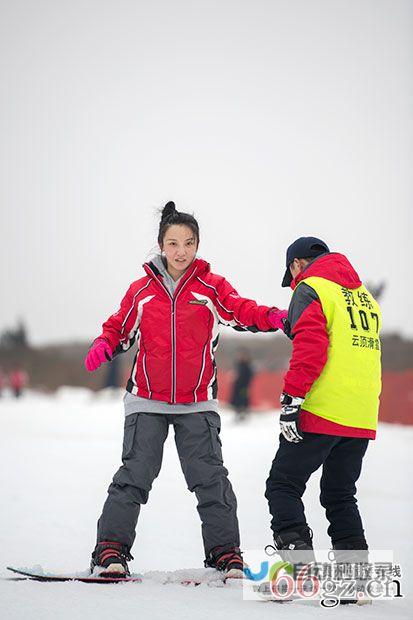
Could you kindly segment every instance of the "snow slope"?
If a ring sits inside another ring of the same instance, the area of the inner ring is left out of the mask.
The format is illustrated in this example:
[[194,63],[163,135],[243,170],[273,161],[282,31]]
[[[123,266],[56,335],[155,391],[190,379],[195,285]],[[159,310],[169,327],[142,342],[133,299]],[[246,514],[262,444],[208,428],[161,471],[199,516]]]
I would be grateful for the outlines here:
[[[162,471],[153,488],[148,505],[142,509],[131,569],[147,576],[145,583],[100,586],[78,583],[48,583],[0,581],[0,617],[9,620],[28,618],[39,620],[90,618],[142,618],[146,620],[194,618],[198,620],[228,618],[229,613],[238,619],[293,618],[299,620],[321,614],[335,614],[335,618],[363,617],[367,619],[392,617],[407,619],[410,599],[413,595],[412,492],[413,428],[381,424],[377,442],[372,442],[367,453],[358,495],[370,548],[395,550],[395,559],[403,568],[403,600],[379,601],[368,607],[341,607],[331,610],[322,610],[314,605],[244,601],[238,584],[223,588],[214,588],[205,584],[196,588],[186,588],[177,583],[161,584],[178,580],[181,569],[196,569],[195,574],[203,573],[203,551],[195,499],[187,490],[179,464],[171,431],[166,444]],[[87,391],[64,388],[54,398],[29,393],[17,402],[6,395],[0,401],[0,452],[2,463],[0,470],[1,505],[0,512],[0,578],[8,576],[5,565],[29,567],[38,564],[46,571],[69,572],[86,570],[94,543],[95,527],[111,478],[119,465],[123,425],[121,393],[93,395]],[[277,415],[273,413],[255,415],[243,425],[235,425],[231,412],[223,412],[222,434],[225,462],[239,502],[239,516],[244,549],[260,549],[271,542],[267,505],[263,495],[265,482],[278,442]],[[308,519],[315,532],[315,546],[328,549],[327,523],[318,501],[318,474],[309,483],[305,498]]]

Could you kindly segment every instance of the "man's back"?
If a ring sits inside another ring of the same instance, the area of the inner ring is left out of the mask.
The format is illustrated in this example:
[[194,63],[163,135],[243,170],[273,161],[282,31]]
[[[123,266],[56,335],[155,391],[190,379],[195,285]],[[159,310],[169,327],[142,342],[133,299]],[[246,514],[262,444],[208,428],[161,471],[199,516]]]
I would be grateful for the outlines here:
[[329,253],[315,259],[299,275],[293,283],[294,291],[289,310],[290,335],[293,340],[293,354],[285,381],[285,392],[305,395],[300,423],[302,431],[348,436],[374,438],[377,425],[379,398],[381,387],[380,341],[381,315],[378,304],[362,283],[357,274],[345,256],[335,253]]

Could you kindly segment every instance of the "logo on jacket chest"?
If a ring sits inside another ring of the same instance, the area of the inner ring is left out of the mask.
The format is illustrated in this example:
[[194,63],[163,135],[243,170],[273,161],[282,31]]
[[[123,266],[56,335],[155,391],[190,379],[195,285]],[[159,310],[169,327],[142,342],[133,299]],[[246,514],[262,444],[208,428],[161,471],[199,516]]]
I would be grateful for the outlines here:
[[188,303],[192,305],[201,305],[205,306],[208,302],[208,300],[204,299],[200,299],[202,300],[189,300]]

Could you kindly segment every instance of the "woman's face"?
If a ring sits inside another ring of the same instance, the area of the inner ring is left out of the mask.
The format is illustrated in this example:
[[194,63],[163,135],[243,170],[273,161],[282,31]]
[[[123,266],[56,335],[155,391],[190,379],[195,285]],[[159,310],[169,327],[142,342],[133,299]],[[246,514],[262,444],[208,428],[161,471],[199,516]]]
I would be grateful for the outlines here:
[[161,248],[165,255],[167,262],[168,269],[172,268],[177,274],[186,270],[195,257],[198,247],[197,240],[192,230],[187,225],[170,225],[163,238],[163,244]]

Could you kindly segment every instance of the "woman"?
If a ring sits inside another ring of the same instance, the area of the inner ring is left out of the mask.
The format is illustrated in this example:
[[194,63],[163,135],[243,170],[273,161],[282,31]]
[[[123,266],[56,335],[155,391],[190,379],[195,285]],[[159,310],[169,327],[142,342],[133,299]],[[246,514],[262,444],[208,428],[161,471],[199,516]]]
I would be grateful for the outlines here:
[[209,263],[196,257],[199,244],[199,228],[194,216],[176,211],[174,203],[170,201],[163,210],[159,229],[158,242],[162,254],[143,266],[146,274],[130,286],[117,312],[104,323],[102,333],[94,342],[84,363],[89,371],[96,370],[103,362],[128,349],[136,342],[137,349],[124,400],[126,417],[122,458],[123,464],[113,478],[98,526],[96,547],[92,555],[91,567],[94,572],[106,576],[129,574],[127,563],[135,537],[135,530],[141,505],[146,503],[153,482],[160,470],[164,445],[170,425],[174,427],[175,440],[182,468],[189,490],[196,493],[206,558],[205,565],[224,571],[227,577],[241,577],[243,569],[235,497],[222,460],[214,352],[217,346],[220,324],[228,325],[240,330],[267,331],[279,326],[280,312],[275,308],[257,305],[254,301],[240,297],[230,284],[222,277],[211,273]]

